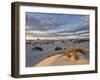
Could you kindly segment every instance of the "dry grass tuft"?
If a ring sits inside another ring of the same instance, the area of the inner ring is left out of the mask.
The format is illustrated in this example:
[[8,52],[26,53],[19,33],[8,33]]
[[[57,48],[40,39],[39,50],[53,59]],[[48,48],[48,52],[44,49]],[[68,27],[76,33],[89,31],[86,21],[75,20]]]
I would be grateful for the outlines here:
[[76,54],[79,52],[83,54],[84,55],[86,51],[87,51],[89,50],[85,48],[77,45],[77,46],[72,47],[68,49],[67,50],[64,54],[64,56],[68,57],[66,58],[72,61],[75,61],[79,59],[79,56]]

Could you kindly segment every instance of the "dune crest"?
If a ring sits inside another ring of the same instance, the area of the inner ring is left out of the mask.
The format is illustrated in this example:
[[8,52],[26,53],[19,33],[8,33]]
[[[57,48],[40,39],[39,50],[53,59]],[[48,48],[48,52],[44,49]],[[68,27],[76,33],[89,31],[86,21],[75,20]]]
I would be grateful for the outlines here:
[[71,47],[73,48],[69,48],[67,51],[66,50],[64,54],[55,54],[49,57],[48,57],[36,65],[34,65],[38,67],[41,66],[56,66],[69,65],[76,65],[81,64],[79,65],[84,64],[89,64],[89,60],[86,59],[84,55],[86,53],[84,52],[88,50],[87,49],[80,47]]

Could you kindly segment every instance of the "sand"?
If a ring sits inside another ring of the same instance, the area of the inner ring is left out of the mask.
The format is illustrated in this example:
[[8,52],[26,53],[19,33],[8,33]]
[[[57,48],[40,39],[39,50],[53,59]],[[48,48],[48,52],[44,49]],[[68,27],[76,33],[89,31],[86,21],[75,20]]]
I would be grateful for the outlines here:
[[[63,54],[63,51],[69,49],[71,47],[76,46],[74,45],[79,45],[88,49],[89,49],[89,41],[82,42],[78,43],[74,43],[74,41],[68,40],[51,40],[53,41],[49,40],[41,40],[37,41],[28,41],[32,43],[31,44],[27,44],[26,49],[26,55],[25,60],[26,58],[26,64],[25,62],[27,68],[28,67],[35,67],[33,66],[38,65],[40,64],[45,66],[46,65],[51,65],[49,64],[53,65],[57,65],[55,64],[59,65],[62,64],[60,65],[70,64],[74,64],[78,63],[77,64],[81,62],[81,61],[83,62],[87,62],[84,60],[89,60],[90,52],[88,51],[84,54],[86,59],[83,59],[83,58],[80,60],[76,62],[72,62],[71,60],[71,62],[67,60],[65,60],[64,56],[60,56],[62,57],[59,56],[58,54]],[[34,50],[33,49],[34,47],[38,47],[37,46],[42,48],[43,50],[44,51]],[[58,51],[54,49],[57,47],[61,47],[63,49]],[[56,53],[57,53],[57,55],[50,57],[47,57],[53,54]],[[42,63],[42,62],[46,64],[45,65],[43,64]],[[58,58],[58,56],[60,57],[61,58]],[[57,57],[57,61],[56,60]],[[50,58],[50,62],[49,60]],[[58,63],[56,62],[58,61]],[[59,53],[60,52],[62,53]]]
[[81,65],[85,64],[89,64],[89,61],[88,60],[84,58],[74,61],[72,61],[62,54],[59,54],[52,56],[45,59],[36,65],[35,64],[36,67],[43,66],[60,66],[64,65],[62,66],[67,65],[76,65],[83,64]]

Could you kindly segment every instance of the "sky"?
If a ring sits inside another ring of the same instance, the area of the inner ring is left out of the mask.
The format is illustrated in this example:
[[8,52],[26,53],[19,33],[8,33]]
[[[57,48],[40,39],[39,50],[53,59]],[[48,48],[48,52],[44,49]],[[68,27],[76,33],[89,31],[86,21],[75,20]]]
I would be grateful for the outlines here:
[[53,37],[63,37],[72,36],[76,37],[76,36],[80,37],[83,36],[87,36],[85,37],[89,36],[89,15],[84,15],[68,14],[50,13],[38,13],[30,12],[26,12],[25,17],[26,15],[26,35],[28,39],[30,37],[28,36],[35,37],[43,37],[47,38],[50,37],[48,38]]

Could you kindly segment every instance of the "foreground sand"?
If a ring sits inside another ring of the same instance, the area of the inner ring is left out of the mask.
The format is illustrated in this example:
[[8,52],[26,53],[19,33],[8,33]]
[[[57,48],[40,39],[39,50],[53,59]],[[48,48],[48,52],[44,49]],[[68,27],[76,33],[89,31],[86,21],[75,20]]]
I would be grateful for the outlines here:
[[41,66],[56,66],[67,65],[71,65],[84,64],[89,64],[89,61],[88,60],[84,58],[74,61],[72,61],[62,54],[59,54],[52,56],[45,59],[36,65],[34,65],[38,67]]
[[[80,40],[78,39],[71,39],[73,40],[69,39],[68,40],[66,39],[64,40],[37,40],[27,41],[32,44],[27,44],[26,49],[26,67],[32,67],[36,65],[41,62],[42,62],[46,59],[48,59],[48,56],[52,55],[53,53],[56,54],[54,53],[61,54],[58,52],[59,51],[55,49],[58,47],[62,48],[60,49],[62,50],[59,50],[61,53],[62,54],[62,51],[69,50],[69,48],[73,47],[78,45],[87,49],[89,49],[89,39],[81,39],[83,40],[87,40],[83,42],[75,43],[76,42]],[[88,50],[85,54],[85,58],[89,60],[90,53]],[[36,47],[39,47],[43,49],[42,51],[38,50],[35,49],[34,51],[35,46]]]

